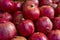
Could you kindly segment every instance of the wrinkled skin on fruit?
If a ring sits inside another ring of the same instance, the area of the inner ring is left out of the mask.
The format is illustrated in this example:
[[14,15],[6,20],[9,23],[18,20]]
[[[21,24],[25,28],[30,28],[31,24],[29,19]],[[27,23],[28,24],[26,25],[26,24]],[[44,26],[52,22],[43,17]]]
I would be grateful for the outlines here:
[[60,5],[59,3],[55,10],[55,15],[58,16],[60,15]]
[[41,16],[46,16],[50,18],[51,19],[55,18],[54,17],[54,9],[50,6],[46,6],[48,5],[40,7],[40,10]]
[[13,37],[14,37],[14,36],[16,33],[16,29],[14,24],[10,22],[3,22],[1,23],[0,24],[0,40],[8,40]]
[[45,5],[49,5],[52,4],[52,0],[39,0],[39,5],[41,6]]
[[27,37],[33,33],[34,31],[34,25],[32,21],[30,20],[25,20],[21,21],[17,27],[17,31],[18,30],[20,35]]
[[36,23],[36,27],[37,31],[42,32],[46,34],[50,31],[52,30],[53,25],[51,21],[48,17],[42,17],[38,19]]
[[23,17],[23,16],[21,11],[16,11],[13,15],[13,20],[14,24],[19,24],[20,21],[21,23],[21,21]]
[[39,5],[39,1],[37,0],[28,0],[26,1],[31,1],[35,3],[36,7],[37,6]]
[[40,32],[35,32],[37,33],[33,33],[28,39],[29,40],[47,40],[49,39],[45,36],[46,35]]
[[0,18],[3,18],[7,20],[11,20],[12,18],[11,14],[10,14],[7,12],[4,13],[0,12]]
[[54,25],[54,29],[60,29],[60,17],[55,17],[53,21]]
[[48,35],[49,40],[60,40],[60,30],[55,30],[51,31]]
[[11,12],[15,10],[14,8],[15,6],[13,1],[0,1],[0,10],[7,12]]
[[27,40],[25,37],[21,36],[14,36],[16,37],[10,40]]
[[35,20],[39,18],[40,14],[40,12],[38,8],[37,8],[33,2],[32,4],[30,0],[28,3],[27,1],[23,7],[23,15],[25,19]]

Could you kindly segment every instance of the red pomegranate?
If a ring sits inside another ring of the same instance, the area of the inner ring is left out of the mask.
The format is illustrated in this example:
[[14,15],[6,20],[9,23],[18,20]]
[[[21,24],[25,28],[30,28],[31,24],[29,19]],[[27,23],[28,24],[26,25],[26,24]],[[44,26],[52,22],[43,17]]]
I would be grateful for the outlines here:
[[23,7],[23,15],[25,19],[35,20],[39,18],[40,14],[40,12],[38,8],[37,8],[33,2],[29,1],[30,2],[26,2]]
[[40,9],[41,16],[46,16],[50,18],[51,19],[55,18],[54,17],[54,10],[51,6],[45,5],[46,6],[41,6]]
[[40,32],[35,32],[37,33],[33,33],[28,39],[29,40],[48,40],[48,39],[45,34],[44,34]]
[[20,23],[23,18],[22,12],[20,11],[16,11],[13,15],[13,20],[14,24],[19,24],[19,21]]
[[27,40],[25,37],[21,36],[14,36],[16,37],[10,40]]
[[22,6],[23,2],[15,1],[15,9],[16,7],[15,11],[23,9],[22,8]]
[[14,36],[16,33],[16,29],[14,24],[10,22],[1,22],[0,25],[0,40],[8,40],[13,37],[14,37]]
[[49,40],[60,40],[60,30],[55,30],[51,31],[48,35]]
[[53,21],[54,27],[54,29],[60,29],[60,17],[55,17]]
[[0,12],[0,18],[3,18],[8,20],[12,20],[12,18],[11,14],[10,14],[7,12]]
[[20,35],[27,37],[33,33],[35,28],[34,29],[34,25],[32,21],[30,20],[22,20],[17,27],[17,31],[18,30]]
[[39,0],[39,5],[41,6],[45,5],[49,5],[52,4],[52,0]]
[[60,0],[52,0],[53,3],[58,4]]
[[36,7],[37,6],[39,5],[39,1],[37,0],[28,0],[26,1],[31,1],[35,3]]
[[14,8],[15,6],[13,1],[6,1],[2,0],[1,2],[0,0],[0,10],[7,12],[12,12],[16,9]]
[[60,15],[60,5],[59,3],[55,10],[56,14],[55,12],[55,15],[58,16]]
[[50,31],[52,30],[53,25],[51,21],[48,17],[42,17],[38,19],[36,23],[36,27],[37,31],[42,32],[46,34]]

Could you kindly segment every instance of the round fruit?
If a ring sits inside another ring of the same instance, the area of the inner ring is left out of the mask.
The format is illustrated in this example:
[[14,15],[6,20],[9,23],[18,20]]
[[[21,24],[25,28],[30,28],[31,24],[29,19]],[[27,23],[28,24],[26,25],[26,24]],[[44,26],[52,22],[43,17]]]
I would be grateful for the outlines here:
[[36,23],[36,27],[37,31],[44,32],[42,33],[48,34],[46,33],[52,30],[53,25],[51,21],[48,17],[42,17],[38,19]]
[[10,40],[27,40],[25,37],[21,36],[14,36],[16,37]]
[[60,40],[60,30],[55,30],[51,31],[48,35],[49,40]]
[[39,0],[39,5],[41,6],[45,5],[49,5],[52,4],[52,0]]
[[14,2],[10,1],[0,1],[0,10],[7,12],[13,12],[15,10],[14,6],[15,8]]
[[60,29],[60,17],[55,17],[53,21],[54,27],[54,29]]
[[32,21],[30,20],[22,20],[17,27],[17,29],[19,32],[19,34],[26,37],[30,35],[34,32],[34,25]]
[[14,37],[14,36],[16,33],[16,29],[14,24],[10,22],[3,22],[1,23],[0,24],[0,40],[7,40],[8,38],[8,40],[13,37]]
[[3,12],[5,13],[0,12],[0,18],[5,18],[3,19],[11,20],[12,18],[11,14],[7,13],[9,12]]
[[54,9],[50,6],[46,6],[48,5],[40,7],[40,10],[41,16],[46,16],[50,18],[51,19],[55,18],[54,17]]
[[32,20],[34,20],[38,19],[40,15],[40,13],[39,9],[35,6],[36,5],[30,2],[26,2],[24,6],[23,7],[23,14],[24,18]]
[[28,40],[47,40],[49,39],[45,36],[46,35],[40,32],[35,32],[37,33],[34,33],[30,36]]

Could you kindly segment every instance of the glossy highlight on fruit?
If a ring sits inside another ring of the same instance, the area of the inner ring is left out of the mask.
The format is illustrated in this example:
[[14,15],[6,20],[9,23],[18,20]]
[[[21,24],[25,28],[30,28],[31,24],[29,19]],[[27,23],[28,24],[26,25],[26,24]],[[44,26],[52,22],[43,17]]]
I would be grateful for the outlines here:
[[53,27],[53,25],[51,21],[48,17],[42,17],[38,19],[36,23],[36,30],[40,32],[42,32],[46,34],[47,34],[47,32],[51,31]]
[[49,40],[60,40],[60,30],[55,30],[51,31],[48,35]]
[[17,31],[18,30],[20,35],[27,37],[33,33],[35,29],[34,26],[33,22],[30,20],[22,20],[17,27]]
[[16,36],[12,39],[10,40],[27,40],[25,37],[21,36]]
[[55,18],[54,17],[54,9],[50,6],[44,5],[46,6],[41,6],[40,9],[41,16],[46,16],[50,18],[51,19]]
[[0,40],[8,40],[14,37],[16,33],[16,29],[14,24],[10,22],[3,22],[1,23],[0,24]]
[[48,39],[45,34],[40,32],[35,32],[37,33],[33,33],[28,39],[29,40],[48,40]]
[[28,2],[24,4],[23,9],[23,15],[25,19],[35,20],[39,18],[40,14],[40,13],[39,9],[35,6],[36,5],[30,2]]

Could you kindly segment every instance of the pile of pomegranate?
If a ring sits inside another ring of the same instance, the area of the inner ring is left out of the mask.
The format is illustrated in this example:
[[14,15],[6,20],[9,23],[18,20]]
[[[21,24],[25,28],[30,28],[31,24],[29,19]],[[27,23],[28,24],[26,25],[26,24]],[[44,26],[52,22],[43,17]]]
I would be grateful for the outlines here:
[[0,0],[0,40],[60,40],[60,0]]

